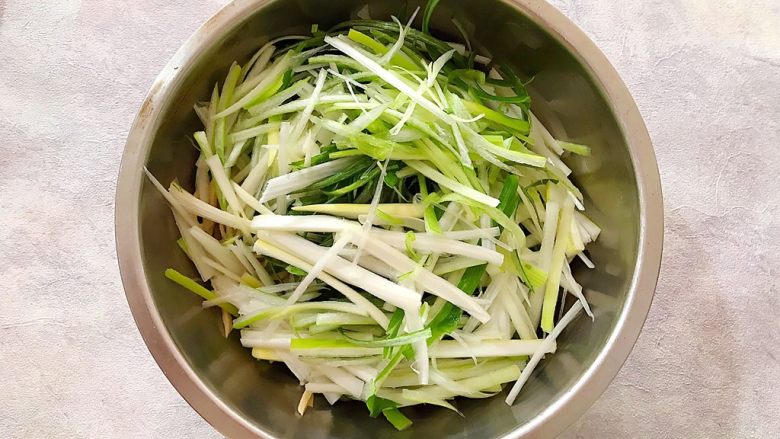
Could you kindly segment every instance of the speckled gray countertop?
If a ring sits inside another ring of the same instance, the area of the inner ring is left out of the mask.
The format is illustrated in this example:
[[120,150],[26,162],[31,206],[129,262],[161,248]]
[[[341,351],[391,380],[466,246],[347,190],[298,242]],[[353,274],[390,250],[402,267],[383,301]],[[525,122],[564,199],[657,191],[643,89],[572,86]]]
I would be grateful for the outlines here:
[[[666,233],[664,258],[656,297],[643,332],[625,367],[598,401],[563,437],[680,437],[780,437],[780,320],[778,310],[780,151],[780,4],[775,0],[596,1],[554,0],[554,4],[586,31],[617,67],[636,99],[654,141],[664,188]],[[113,199],[117,172],[126,134],[145,94],[159,70],[190,33],[226,2],[169,0],[60,0],[52,1],[0,0],[0,396],[0,437],[217,437],[217,433],[181,399],[154,363],[134,325],[121,287],[114,250]]]

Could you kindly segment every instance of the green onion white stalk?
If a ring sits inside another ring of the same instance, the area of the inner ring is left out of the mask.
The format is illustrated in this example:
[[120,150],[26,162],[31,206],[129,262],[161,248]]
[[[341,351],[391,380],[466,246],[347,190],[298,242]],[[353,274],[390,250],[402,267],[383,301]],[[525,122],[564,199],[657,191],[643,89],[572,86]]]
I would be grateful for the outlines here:
[[[457,411],[453,397],[484,398],[499,392],[505,383],[515,382],[506,400],[511,405],[541,359],[556,352],[556,339],[581,310],[593,315],[571,267],[576,257],[587,268],[595,265],[583,251],[601,231],[584,213],[583,197],[570,178],[569,155],[590,155],[589,146],[556,138],[533,113],[525,86],[513,70],[472,52],[470,44],[444,42],[426,31],[435,1],[423,13],[423,32],[403,23],[363,19],[342,23],[326,33],[314,28],[313,35],[283,38],[264,45],[246,64],[234,63],[207,100],[194,105],[204,129],[193,134],[198,151],[193,192],[173,180],[167,189],[147,171],[148,177],[170,205],[182,238],[177,243],[190,259],[203,285],[171,268],[164,275],[204,299],[203,307],[218,307],[257,360],[283,362],[306,389],[297,408],[301,415],[319,393],[332,404],[341,399],[364,400],[372,416],[384,415],[398,429],[412,424],[398,408],[425,403]],[[574,305],[556,322],[569,293]]]

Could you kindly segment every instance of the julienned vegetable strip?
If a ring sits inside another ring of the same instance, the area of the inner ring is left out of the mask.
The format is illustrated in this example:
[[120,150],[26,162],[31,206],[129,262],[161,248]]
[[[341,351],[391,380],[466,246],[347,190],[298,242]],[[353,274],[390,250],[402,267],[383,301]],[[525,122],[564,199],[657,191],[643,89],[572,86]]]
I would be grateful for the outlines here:
[[[196,163],[194,194],[174,180],[166,188],[147,171],[151,183],[170,205],[182,238],[175,243],[191,261],[205,286],[171,268],[164,276],[204,299],[203,307],[218,307],[241,333],[241,342],[258,360],[283,362],[306,389],[296,409],[302,414],[319,393],[331,403],[341,399],[364,400],[371,416],[383,415],[397,429],[409,428],[411,421],[400,411],[409,405],[427,404],[457,411],[453,397],[484,398],[499,392],[503,384],[516,381],[506,401],[512,403],[542,357],[556,354],[556,339],[582,308],[593,317],[571,265],[575,257],[592,269],[593,263],[583,252],[601,231],[583,212],[583,197],[570,178],[569,155],[590,155],[591,149],[575,140],[559,140],[533,115],[523,81],[506,65],[492,64],[465,45],[436,39],[427,30],[437,2],[431,0],[423,15],[423,32],[410,27],[411,19],[387,21],[359,20],[345,22],[326,33],[313,28],[314,35],[288,37],[265,44],[245,65],[234,63],[207,100],[194,106],[204,128],[193,136],[200,155]],[[555,318],[570,292],[576,302],[558,323]]]
[[[214,292],[207,289],[190,278],[185,276],[174,269],[169,268],[165,272],[166,277],[187,289],[200,296],[205,300],[211,300],[217,297],[217,296]],[[237,315],[238,311],[234,305],[226,303],[218,305],[223,309],[233,315]]]
[[534,353],[518,379],[517,380],[506,399],[507,404],[512,405],[523,386],[544,354],[546,349],[554,349],[555,341],[560,334],[565,328],[579,313],[582,309],[582,302],[576,302],[567,312],[564,316],[542,342],[541,347]]

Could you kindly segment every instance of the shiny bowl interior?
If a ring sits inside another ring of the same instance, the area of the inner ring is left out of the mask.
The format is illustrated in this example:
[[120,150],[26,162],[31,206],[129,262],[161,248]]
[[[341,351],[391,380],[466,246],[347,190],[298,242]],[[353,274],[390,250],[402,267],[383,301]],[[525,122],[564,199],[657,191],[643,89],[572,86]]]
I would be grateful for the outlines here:
[[[443,409],[413,408],[407,412],[416,424],[400,434],[382,420],[369,418],[363,405],[354,401],[330,407],[321,400],[301,418],[294,411],[302,390],[283,366],[257,362],[240,345],[235,333],[226,341],[221,334],[220,314],[214,310],[203,311],[198,298],[165,279],[162,272],[169,266],[194,275],[192,266],[175,244],[178,233],[165,202],[142,176],[144,165],[165,184],[176,178],[185,186],[192,186],[195,152],[188,137],[200,127],[191,106],[206,96],[234,60],[245,61],[259,45],[276,36],[307,32],[313,22],[323,28],[354,16],[366,0],[239,0],[227,5],[187,41],[156,80],[131,130],[121,166],[116,205],[116,229],[119,260],[128,301],[143,337],[162,370],[187,401],[216,428],[229,437],[250,436],[319,438],[398,437],[459,437],[552,436],[580,416],[608,385],[629,353],[645,319],[652,298],[660,262],[663,225],[660,186],[652,145],[640,116],[624,84],[602,54],[582,32],[550,6],[537,0],[479,0],[441,1],[431,25],[439,36],[458,39],[450,18],[455,17],[467,31],[473,44],[494,58],[513,64],[525,77],[534,78],[529,85],[535,111],[556,136],[593,146],[591,157],[569,159],[576,184],[583,189],[587,211],[604,232],[589,250],[597,269],[578,266],[575,275],[586,288],[586,295],[596,313],[595,321],[580,316],[560,337],[557,354],[544,359],[512,408],[506,405],[501,396],[485,400],[460,400],[457,404],[464,417]],[[418,7],[422,2],[370,1],[368,12],[377,19]]]

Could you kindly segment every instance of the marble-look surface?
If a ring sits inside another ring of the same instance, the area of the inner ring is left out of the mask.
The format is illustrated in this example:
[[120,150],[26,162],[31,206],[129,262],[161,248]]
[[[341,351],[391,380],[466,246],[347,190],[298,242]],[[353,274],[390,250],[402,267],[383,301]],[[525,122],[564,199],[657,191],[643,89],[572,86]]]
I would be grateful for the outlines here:
[[[681,437],[777,437],[780,433],[780,322],[778,310],[780,147],[780,3],[774,0],[653,0],[597,1],[553,0],[554,4],[583,28],[615,64],[635,97],[655,143],[665,194],[666,246],[657,295],[643,332],[625,367],[597,403],[564,434],[565,438]],[[60,0],[43,2],[0,0],[0,347],[0,437],[217,437],[217,433],[180,398],[154,363],[135,328],[122,291],[114,252],[113,199],[120,154],[134,115],[155,76],[178,47],[224,1],[142,0]]]

